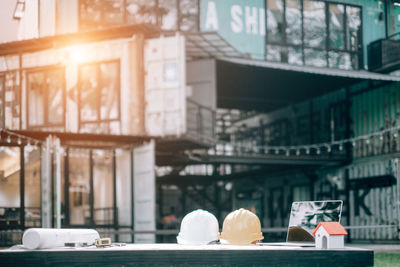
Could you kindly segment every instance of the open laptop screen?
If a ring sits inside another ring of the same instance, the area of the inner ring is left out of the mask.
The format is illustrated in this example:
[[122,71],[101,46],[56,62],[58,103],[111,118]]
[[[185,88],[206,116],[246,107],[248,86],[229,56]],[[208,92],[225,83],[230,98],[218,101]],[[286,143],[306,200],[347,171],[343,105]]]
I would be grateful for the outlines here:
[[287,242],[314,242],[314,238],[311,232],[315,229],[319,222],[331,222],[333,221],[340,222],[342,208],[343,202],[340,200],[334,200],[332,201],[315,201],[293,202],[292,204],[290,217],[289,222],[287,238]]

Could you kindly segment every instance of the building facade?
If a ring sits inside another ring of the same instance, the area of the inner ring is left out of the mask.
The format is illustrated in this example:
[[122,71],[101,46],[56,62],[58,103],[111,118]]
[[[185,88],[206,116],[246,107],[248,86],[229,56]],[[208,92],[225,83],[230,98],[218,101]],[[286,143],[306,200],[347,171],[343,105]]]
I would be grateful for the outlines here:
[[[292,201],[334,199],[344,199],[343,224],[352,227],[348,234],[353,239],[398,240],[399,198],[398,175],[400,79],[396,74],[400,65],[398,33],[400,29],[400,7],[397,1],[240,0],[157,0],[151,1],[129,0],[96,1],[92,0],[19,0],[2,3],[2,24],[10,26],[0,35],[1,160],[0,202],[2,241],[10,241],[15,234],[31,226],[57,226],[58,219],[63,227],[95,227],[120,240],[141,242],[153,240],[137,232],[167,228],[161,219],[173,211],[178,218],[195,208],[209,209],[221,221],[233,209],[242,207],[253,209],[261,219],[266,237],[280,240],[284,234]],[[155,143],[153,155],[140,157],[141,149],[153,139]],[[61,141],[58,151],[45,143],[50,134]],[[141,192],[147,192],[153,207],[139,206],[148,199],[138,197]],[[148,157],[154,157],[154,165],[138,171]],[[150,228],[140,228],[138,219],[145,218]],[[167,236],[159,235],[156,241],[165,241]],[[155,175],[140,176],[155,169]]]

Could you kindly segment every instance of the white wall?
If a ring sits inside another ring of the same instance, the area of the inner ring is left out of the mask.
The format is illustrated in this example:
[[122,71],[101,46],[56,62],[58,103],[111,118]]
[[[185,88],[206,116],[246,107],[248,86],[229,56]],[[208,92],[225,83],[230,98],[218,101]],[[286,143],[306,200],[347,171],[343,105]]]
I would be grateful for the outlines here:
[[342,235],[335,235],[329,236],[329,235],[325,229],[321,226],[318,230],[315,237],[316,239],[316,248],[323,248],[323,244],[322,240],[325,235],[327,238],[327,249],[343,248],[344,246],[344,236]]
[[188,98],[202,105],[215,109],[216,107],[216,65],[214,59],[205,59],[203,60],[190,61],[186,63],[187,69],[187,85],[191,87],[187,95]]
[[21,40],[37,38],[39,37],[39,20],[38,11],[39,9],[38,0],[28,0],[30,1],[25,1],[26,3],[25,8],[25,12],[23,16],[20,20],[18,30],[18,40]]
[[177,136],[186,133],[186,100],[185,96],[186,86],[185,45],[183,35],[176,35],[176,36],[147,39],[145,43],[144,54],[145,78],[145,126],[148,134],[154,136]]
[[40,37],[51,36],[55,34],[56,22],[56,0],[40,0],[40,12],[39,17],[40,15],[39,35]]
[[21,19],[14,19],[13,16],[17,0],[2,0],[0,4],[0,22],[1,28],[0,43],[3,43],[54,35],[59,34],[73,33],[78,31],[78,0],[26,0],[25,11]]
[[1,2],[0,13],[0,24],[1,26],[0,43],[3,43],[17,40],[18,32],[18,28],[19,22],[18,20],[14,20],[13,17],[15,6],[15,2],[17,1],[11,0],[2,0]]
[[56,26],[56,34],[63,34],[77,32],[78,30],[78,0],[57,0],[56,3],[56,10],[57,14],[56,19],[57,17]]

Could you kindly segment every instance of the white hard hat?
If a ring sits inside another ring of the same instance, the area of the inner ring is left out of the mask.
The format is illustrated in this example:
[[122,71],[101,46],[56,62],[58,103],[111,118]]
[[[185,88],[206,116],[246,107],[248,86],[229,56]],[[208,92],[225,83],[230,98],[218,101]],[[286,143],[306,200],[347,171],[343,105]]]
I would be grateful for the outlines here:
[[177,243],[185,245],[202,245],[209,244],[210,242],[218,240],[219,228],[218,222],[215,216],[209,212],[204,210],[198,209],[186,214],[181,223],[180,231],[177,237]]

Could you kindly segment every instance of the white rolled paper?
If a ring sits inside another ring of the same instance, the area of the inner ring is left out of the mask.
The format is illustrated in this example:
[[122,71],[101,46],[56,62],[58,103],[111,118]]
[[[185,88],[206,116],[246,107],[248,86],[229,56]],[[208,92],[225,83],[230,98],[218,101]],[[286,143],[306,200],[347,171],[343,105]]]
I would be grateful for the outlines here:
[[96,239],[100,238],[99,234],[96,230],[90,229],[63,229],[41,228],[32,228],[25,231],[23,235],[22,241],[24,246],[29,249],[40,249],[51,248],[64,247],[66,242],[85,242],[89,244],[94,243]]

